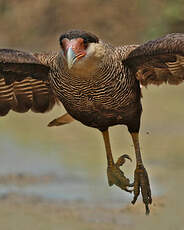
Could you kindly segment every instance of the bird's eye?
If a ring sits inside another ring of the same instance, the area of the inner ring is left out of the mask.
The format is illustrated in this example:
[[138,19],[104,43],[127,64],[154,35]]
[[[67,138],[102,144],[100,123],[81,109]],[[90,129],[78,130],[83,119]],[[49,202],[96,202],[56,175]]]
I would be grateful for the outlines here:
[[83,43],[84,45],[85,50],[88,46],[88,43],[85,39]]

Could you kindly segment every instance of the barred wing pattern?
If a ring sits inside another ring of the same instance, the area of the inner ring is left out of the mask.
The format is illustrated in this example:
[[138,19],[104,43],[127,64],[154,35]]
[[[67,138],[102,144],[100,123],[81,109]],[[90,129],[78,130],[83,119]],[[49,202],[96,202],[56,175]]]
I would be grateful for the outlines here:
[[50,110],[55,104],[56,100],[51,89],[49,85],[48,72],[49,74],[49,67],[41,63],[39,59],[39,55],[36,55],[20,51],[8,49],[0,49],[0,116],[4,116],[11,110],[22,113],[26,112],[30,109],[35,112],[43,113]]
[[163,83],[167,83],[177,85],[184,82],[184,34],[177,33],[173,34],[169,34],[156,40],[150,41],[144,44],[137,47],[129,54],[124,62],[127,65],[135,72],[137,78],[142,85],[146,86],[152,84],[159,85]]

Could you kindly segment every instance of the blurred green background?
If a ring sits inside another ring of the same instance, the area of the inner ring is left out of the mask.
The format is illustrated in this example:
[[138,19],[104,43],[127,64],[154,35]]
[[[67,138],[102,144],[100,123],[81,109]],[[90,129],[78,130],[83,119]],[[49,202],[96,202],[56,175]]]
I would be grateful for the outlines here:
[[[29,51],[59,51],[58,39],[60,34],[70,29],[82,29],[96,33],[102,39],[116,45],[141,43],[172,32],[184,32],[184,5],[183,0],[128,0],[39,0],[35,1],[25,0],[0,0],[0,26],[1,30],[0,41],[0,48],[14,48]],[[111,206],[125,195],[125,204],[133,197],[127,196],[116,188],[108,188],[106,177],[106,162],[104,146],[101,135],[97,130],[82,126],[78,121],[62,127],[48,128],[47,123],[64,112],[63,106],[56,106],[53,111],[46,114],[35,114],[31,112],[24,114],[18,114],[12,111],[5,117],[1,118],[1,133],[0,172],[5,174],[14,173],[25,173],[31,159],[29,174],[34,172],[34,167],[41,168],[45,158],[52,163],[53,168],[48,165],[48,170],[44,169],[46,173],[59,173],[53,169],[59,164],[60,168],[65,170],[66,177],[71,177],[69,183],[73,184],[72,175],[78,176],[80,189],[66,185],[66,191],[62,199],[70,200],[66,193],[78,193],[92,204],[101,199]],[[138,226],[137,228],[131,225],[131,229],[153,229],[160,227],[167,230],[182,229],[180,224],[183,220],[183,200],[181,200],[184,188],[182,183],[184,172],[183,168],[184,160],[183,150],[184,146],[183,140],[184,116],[184,86],[165,86],[143,88],[143,112],[140,136],[142,152],[146,167],[149,171],[154,197],[161,196],[167,197],[164,207],[158,210],[157,217],[153,216],[149,220],[142,216],[140,222],[134,219],[134,224]],[[24,223],[37,225],[39,229],[117,229],[121,229],[122,225],[112,219],[105,220],[101,217],[103,210],[95,220],[84,221],[82,216],[78,224],[73,224],[72,217],[66,220],[66,227],[60,228],[52,222],[52,217],[48,217],[44,225],[43,220],[33,208],[32,219],[17,216],[8,209],[3,215],[3,229],[20,229],[24,229]],[[126,127],[117,126],[110,129],[113,152],[116,158],[123,153],[129,153],[134,160],[134,164],[127,163],[124,167],[128,176],[132,179],[135,165],[134,151],[132,143]],[[90,192],[86,193],[80,178],[84,184],[88,184]],[[17,224],[17,228],[8,223],[12,221]],[[57,195],[59,191],[53,192],[53,196]],[[6,189],[6,193],[14,191]],[[29,212],[24,216],[29,217]],[[141,221],[145,221],[143,226]],[[71,201],[76,200],[72,197]]]

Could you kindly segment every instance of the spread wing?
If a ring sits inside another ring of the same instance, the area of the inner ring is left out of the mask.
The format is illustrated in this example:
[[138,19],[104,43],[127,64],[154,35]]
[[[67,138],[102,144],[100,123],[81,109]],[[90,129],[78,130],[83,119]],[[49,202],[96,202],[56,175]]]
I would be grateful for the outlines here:
[[48,74],[49,72],[49,65],[43,62],[44,58],[47,59],[47,55],[41,54],[32,54],[20,51],[8,49],[0,49],[0,116],[4,116],[11,110],[18,112],[25,112],[30,109],[35,112],[43,113],[50,110],[55,104],[56,100],[52,91],[49,84]]
[[132,69],[136,75],[137,79],[139,80],[142,85],[146,86],[150,84],[161,85],[159,84],[166,83],[176,85],[184,82],[184,34],[175,33],[177,34],[169,34],[156,40],[150,41],[144,44],[139,46],[129,53],[124,63],[128,65]]

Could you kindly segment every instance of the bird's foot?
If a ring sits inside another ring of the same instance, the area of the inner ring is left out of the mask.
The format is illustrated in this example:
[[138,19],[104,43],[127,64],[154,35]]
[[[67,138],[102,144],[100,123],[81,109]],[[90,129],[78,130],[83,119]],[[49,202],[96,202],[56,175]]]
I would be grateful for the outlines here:
[[141,191],[142,196],[144,204],[145,204],[146,214],[147,216],[150,213],[149,206],[152,203],[151,190],[148,175],[146,170],[143,165],[140,165],[139,167],[138,165],[134,173],[134,197],[132,203],[132,204],[136,204],[135,203]]
[[108,166],[107,171],[108,180],[109,186],[115,185],[121,188],[121,189],[131,193],[134,190],[129,189],[129,187],[133,187],[133,184],[131,184],[129,179],[125,177],[124,173],[123,172],[120,168],[120,166],[121,166],[125,163],[125,159],[130,159],[128,160],[132,161],[130,157],[126,154],[125,154],[120,157],[119,158],[116,163],[110,166]]

